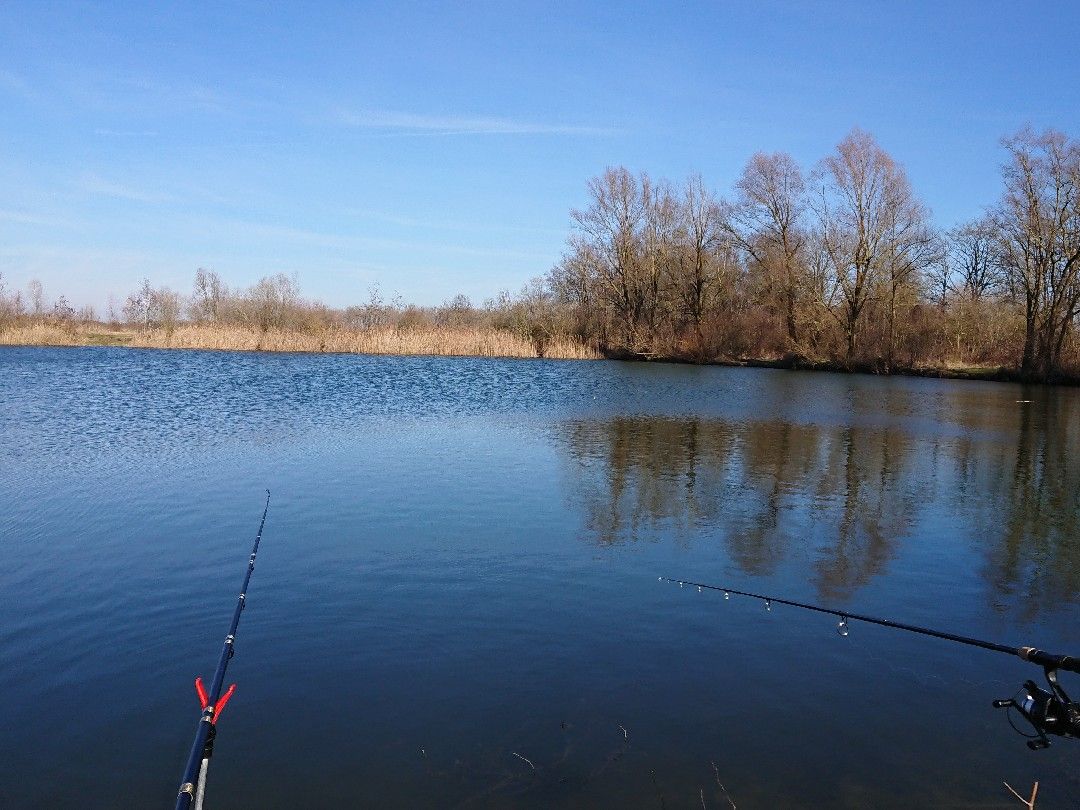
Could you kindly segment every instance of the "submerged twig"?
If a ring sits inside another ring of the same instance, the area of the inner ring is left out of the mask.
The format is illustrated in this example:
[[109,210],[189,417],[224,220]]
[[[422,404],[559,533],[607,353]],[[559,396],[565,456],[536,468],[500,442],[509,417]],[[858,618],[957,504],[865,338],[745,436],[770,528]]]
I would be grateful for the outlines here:
[[725,787],[720,780],[718,767],[715,761],[712,761],[711,764],[713,768],[716,782],[724,797],[729,803],[731,806],[732,810],[737,810],[736,805]]
[[1034,784],[1031,794],[1030,799],[1026,799],[1021,795],[1006,782],[1003,782],[1004,786],[1022,803],[1031,810],[1034,810],[1039,786],[1039,782],[1037,780]]

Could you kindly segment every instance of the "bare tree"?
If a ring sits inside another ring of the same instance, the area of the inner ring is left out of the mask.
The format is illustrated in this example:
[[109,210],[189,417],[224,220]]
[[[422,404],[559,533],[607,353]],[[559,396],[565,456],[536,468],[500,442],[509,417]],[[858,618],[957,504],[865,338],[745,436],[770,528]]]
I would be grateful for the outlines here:
[[594,313],[598,308],[598,303],[594,296],[595,290],[591,272],[600,260],[596,252],[573,234],[569,239],[570,249],[547,275],[547,282],[557,299],[564,303]]
[[894,199],[894,207],[886,214],[891,220],[883,250],[887,272],[886,340],[886,362],[890,370],[895,364],[895,353],[903,326],[897,315],[900,306],[905,304],[908,311],[918,303],[923,280],[921,276],[926,269],[941,261],[944,246],[930,225],[928,211],[914,199],[909,186],[906,191],[907,200],[901,195]]
[[701,326],[706,313],[719,302],[726,279],[734,262],[731,253],[732,240],[725,224],[720,202],[707,190],[700,176],[696,174],[686,181],[679,204],[678,217],[679,222],[675,261],[670,264],[671,281],[681,313],[693,326],[700,346],[703,340]]
[[159,325],[171,336],[179,323],[182,310],[182,300],[180,294],[164,286],[154,291],[154,299]]
[[856,358],[858,337],[867,305],[876,296],[884,297],[887,310],[890,360],[895,340],[895,309],[899,292],[933,257],[927,246],[933,241],[925,209],[915,197],[903,169],[883,150],[869,133],[855,129],[838,144],[835,154],[825,158],[815,173],[820,195],[816,203],[823,248],[829,263],[833,282],[832,297],[839,305],[839,312],[834,312],[844,332],[848,362]]
[[127,322],[148,330],[154,328],[158,318],[154,291],[148,278],[145,278],[139,288],[128,296],[123,307],[124,318]]
[[737,238],[742,249],[759,272],[768,296],[781,316],[791,348],[799,346],[798,316],[804,294],[805,267],[803,254],[807,236],[805,222],[807,207],[805,183],[799,166],[789,154],[779,152],[771,154],[757,153],[750,159],[736,185],[738,199],[731,213],[732,234]]
[[16,322],[22,315],[23,306],[21,294],[18,290],[13,290],[9,293],[3,278],[2,274],[0,274],[0,329]]
[[1059,369],[1063,345],[1080,311],[1080,144],[1051,129],[1039,134],[1026,128],[1003,142],[1010,159],[1003,169],[1006,190],[993,219],[1001,236],[1001,258],[1010,288],[1023,299],[1025,311],[1025,331],[1021,365],[1022,374],[1047,380]]
[[[643,333],[639,339],[642,345],[636,348],[654,352],[659,344],[670,340],[677,315],[673,310],[670,292],[670,281],[678,265],[676,244],[682,212],[671,185],[666,181],[652,182],[642,175],[641,193],[645,202],[645,214],[642,232],[639,306],[635,319],[641,326]],[[664,333],[661,337],[661,326]]]
[[992,217],[987,215],[954,228],[946,234],[946,246],[948,263],[956,280],[949,285],[950,291],[962,294],[971,301],[980,301],[1000,288],[1001,284],[999,243],[996,225]]
[[951,244],[947,237],[942,237],[937,252],[937,258],[927,269],[925,276],[927,297],[942,310],[948,306],[950,296],[955,295],[957,274],[950,250]]
[[61,295],[54,304],[51,317],[54,322],[61,325],[72,325],[76,315],[76,311],[70,304],[65,296]]
[[127,297],[123,310],[126,321],[148,331],[158,328],[164,328],[168,334],[172,334],[179,321],[182,303],[180,295],[166,287],[154,288],[145,277],[139,288]]
[[228,290],[215,271],[199,267],[196,272],[189,308],[191,318],[197,322],[217,322],[221,320],[223,303],[228,295]]
[[544,357],[551,341],[559,329],[559,317],[554,295],[542,278],[533,278],[525,285],[514,301],[508,294],[502,301],[502,305],[513,313],[512,320],[517,332],[532,342],[538,357]]
[[299,283],[296,277],[291,277],[281,273],[262,278],[246,292],[245,299],[248,320],[261,331],[297,326],[302,305]]
[[652,192],[650,180],[643,174],[639,182],[624,167],[610,168],[589,183],[591,203],[587,209],[571,211],[575,229],[570,242],[573,265],[582,273],[584,283],[590,287],[592,300],[614,317],[621,333],[621,344],[630,348],[638,347],[637,321],[642,309],[644,293],[641,281],[642,247],[642,234]]
[[28,297],[32,315],[37,318],[41,318],[44,314],[44,294],[41,282],[37,279],[31,279],[28,283],[27,287]]
[[472,304],[468,296],[460,293],[445,301],[436,311],[436,321],[439,325],[454,326],[462,326],[468,323],[472,312]]
[[344,320],[348,325],[362,329],[370,329],[390,324],[394,314],[395,308],[385,303],[378,283],[368,286],[368,300],[364,305],[347,307],[344,312]]
[[109,293],[107,300],[107,311],[106,316],[110,325],[115,326],[119,324],[120,319],[119,312],[115,295],[113,293]]

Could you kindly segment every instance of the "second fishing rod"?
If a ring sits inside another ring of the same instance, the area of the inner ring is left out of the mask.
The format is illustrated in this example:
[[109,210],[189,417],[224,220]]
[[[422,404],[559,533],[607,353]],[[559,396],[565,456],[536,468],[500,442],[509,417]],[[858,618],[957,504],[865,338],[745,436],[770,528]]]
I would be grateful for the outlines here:
[[1080,704],[1070,699],[1058,681],[1058,670],[1080,673],[1080,657],[1049,653],[1033,646],[1012,646],[893,620],[715,585],[660,576],[661,581],[723,593],[725,599],[735,595],[761,600],[769,610],[774,603],[834,616],[840,620],[837,628],[841,635],[848,636],[850,621],[857,621],[936,638],[955,643],[1014,656],[1043,668],[1050,690],[1043,689],[1029,679],[1014,698],[993,701],[995,708],[1016,709],[1033,727],[1036,733],[1028,742],[1029,748],[1038,749],[1050,746],[1048,734],[1066,737],[1080,737]]

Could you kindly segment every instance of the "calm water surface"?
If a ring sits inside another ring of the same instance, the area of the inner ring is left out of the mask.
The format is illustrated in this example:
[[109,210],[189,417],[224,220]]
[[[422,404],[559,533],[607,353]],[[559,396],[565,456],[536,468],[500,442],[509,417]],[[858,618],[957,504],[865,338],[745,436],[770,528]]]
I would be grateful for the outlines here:
[[1080,651],[1080,391],[1004,385],[637,364],[60,349],[0,348],[0,756],[0,807],[170,807],[198,716],[192,676],[211,675],[234,602],[267,486],[274,498],[229,677],[240,686],[222,721],[207,806],[245,808],[328,806],[407,807],[727,807],[718,780],[739,807],[1014,807],[1001,781],[1023,788],[1040,779],[1040,808],[1080,805],[1080,743],[1066,740],[1033,754],[989,705],[1040,673],[1015,659],[861,624],[841,639],[828,617],[659,583],[658,575],[694,578],[1062,652]]

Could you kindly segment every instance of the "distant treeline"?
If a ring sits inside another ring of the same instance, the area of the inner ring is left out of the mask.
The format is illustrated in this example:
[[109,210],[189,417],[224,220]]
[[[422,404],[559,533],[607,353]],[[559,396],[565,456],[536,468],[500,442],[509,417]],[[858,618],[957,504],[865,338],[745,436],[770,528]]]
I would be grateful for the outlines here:
[[253,346],[396,346],[384,336],[470,333],[469,345],[501,346],[514,355],[631,357],[709,362],[751,359],[797,365],[827,365],[884,372],[925,369],[997,368],[1034,381],[1080,376],[1080,143],[1059,132],[1023,130],[1004,140],[1001,197],[975,219],[946,231],[936,229],[901,167],[868,133],[855,129],[808,173],[786,153],[756,154],[748,162],[730,197],[715,195],[697,175],[678,186],[616,166],[590,181],[588,207],[571,212],[573,227],[564,256],[546,277],[535,279],[516,295],[504,292],[478,306],[459,295],[436,307],[414,307],[371,288],[367,303],[338,310],[302,296],[296,276],[270,275],[248,288],[230,288],[214,270],[198,269],[189,296],[145,282],[101,317],[89,307],[76,311],[63,296],[47,307],[41,285],[33,280],[25,292],[0,288],[0,332],[33,325],[71,331],[101,321],[143,334],[143,345],[166,345],[179,326],[223,329],[210,345],[225,348],[237,333],[278,336]]
[[[387,302],[377,287],[369,288],[367,303],[338,310],[302,296],[297,277],[280,274],[265,277],[248,288],[229,287],[214,270],[197,269],[190,295],[144,281],[121,302],[111,299],[105,314],[88,307],[75,310],[64,295],[48,305],[40,282],[31,281],[26,291],[7,289],[0,276],[0,343],[61,343],[114,342],[128,345],[316,351],[340,351],[441,354],[469,354],[579,358],[599,356],[589,344],[566,330],[555,330],[554,300],[537,280],[515,295],[504,292],[476,307],[465,295],[457,295],[438,306],[423,307],[404,303],[398,296]],[[120,330],[114,334],[101,334],[102,329]]]
[[615,167],[589,182],[590,205],[572,212],[574,227],[566,254],[547,280],[560,303],[573,309],[576,332],[596,340],[606,352],[706,360],[719,356],[784,357],[890,370],[931,365],[999,365],[1014,369],[1025,377],[1046,380],[1080,367],[1076,324],[1080,310],[1080,144],[1060,132],[1024,130],[1002,141],[1007,155],[1000,199],[977,218],[945,232],[936,230],[901,167],[869,134],[855,129],[807,175],[789,154],[754,154],[728,198],[717,197],[695,176],[678,187]]

